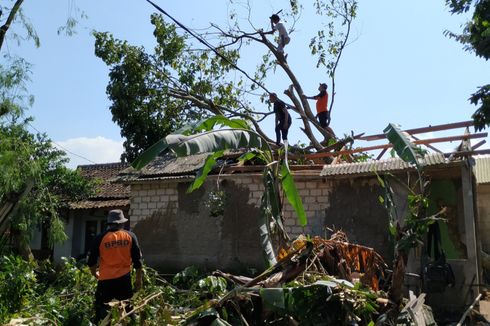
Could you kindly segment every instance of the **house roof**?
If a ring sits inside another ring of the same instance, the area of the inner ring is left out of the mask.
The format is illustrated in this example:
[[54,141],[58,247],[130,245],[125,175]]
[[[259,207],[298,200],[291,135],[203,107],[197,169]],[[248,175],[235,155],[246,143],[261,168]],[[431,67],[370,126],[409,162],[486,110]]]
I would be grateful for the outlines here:
[[105,208],[118,208],[122,207],[129,206],[129,199],[117,199],[113,200],[101,200],[97,201],[91,200],[87,200],[76,202],[70,203],[69,209],[82,209]]
[[476,182],[480,184],[485,183],[490,183],[490,158],[489,154],[484,156],[476,157],[475,160],[475,165],[474,170],[476,181]]
[[[376,172],[400,171],[402,170],[413,169],[412,165],[398,158],[392,158],[388,159],[363,162],[325,165],[320,174],[322,176],[348,175],[369,174]],[[425,163],[426,166],[447,165],[459,160],[461,159],[452,160],[444,156],[444,154],[438,153],[429,154],[424,157]]]
[[[183,157],[176,157],[170,154],[158,157],[142,169],[138,171],[130,167],[121,172],[114,180],[124,183],[137,183],[161,180],[188,180],[195,177],[195,172],[203,166],[209,153],[205,153]],[[347,163],[324,165],[319,174],[318,171],[318,165],[314,166],[302,166],[295,170],[295,166],[291,166],[296,175],[302,174],[313,171],[316,176],[343,176],[369,174],[373,174],[373,172],[394,172],[415,169],[412,165],[398,158],[389,158],[391,159],[376,160],[365,162]],[[456,165],[461,163],[461,158],[455,158],[447,157],[441,153],[432,153],[424,157],[425,166],[430,167],[434,167]],[[256,172],[261,166],[241,166],[236,168],[242,172]],[[223,171],[233,170],[233,167],[228,167]]]
[[129,167],[120,172],[117,177],[113,179],[114,181],[123,182],[138,180],[172,179],[194,177],[196,171],[198,171],[204,164],[210,153],[204,153],[183,157],[177,157],[172,154],[167,154],[157,157],[147,165],[138,171],[131,167]]
[[83,201],[69,203],[69,207],[72,209],[79,209],[100,208],[125,206],[129,205],[130,187],[124,184],[112,182],[112,179],[116,177],[121,171],[125,169],[128,165],[124,163],[106,163],[104,164],[82,165],[77,168],[82,176],[96,181],[96,194],[92,196],[88,199]]

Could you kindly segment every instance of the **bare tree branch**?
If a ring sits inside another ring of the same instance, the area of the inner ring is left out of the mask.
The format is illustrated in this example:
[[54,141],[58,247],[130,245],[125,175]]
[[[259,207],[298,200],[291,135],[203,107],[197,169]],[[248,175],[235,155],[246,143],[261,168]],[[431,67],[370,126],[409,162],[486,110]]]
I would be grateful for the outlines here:
[[11,25],[23,2],[23,0],[17,0],[12,8],[9,13],[9,15],[5,23],[5,24],[0,27],[0,51],[1,49],[7,32]]

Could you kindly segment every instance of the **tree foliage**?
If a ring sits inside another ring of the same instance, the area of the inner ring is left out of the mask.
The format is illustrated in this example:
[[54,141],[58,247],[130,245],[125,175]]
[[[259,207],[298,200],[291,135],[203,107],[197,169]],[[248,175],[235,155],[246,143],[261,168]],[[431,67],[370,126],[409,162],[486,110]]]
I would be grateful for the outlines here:
[[[112,102],[110,109],[114,120],[121,128],[121,135],[126,139],[124,143],[125,152],[122,156],[123,161],[132,161],[147,148],[168,134],[183,126],[184,122],[200,120],[211,114],[222,115],[225,111],[240,110],[236,98],[241,93],[235,90],[232,82],[225,81],[222,77],[230,69],[230,65],[218,57],[205,52],[200,53],[191,50],[184,37],[177,34],[175,26],[165,22],[161,16],[154,14],[151,18],[157,43],[154,54],[147,54],[143,48],[129,45],[125,41],[115,40],[109,33],[95,33],[96,43],[95,54],[111,67],[109,84],[106,90]],[[224,51],[228,58],[233,59],[238,53]]]
[[[486,60],[490,58],[490,0],[446,0],[446,3],[453,14],[460,14],[465,13],[472,9],[474,10],[471,18],[464,26],[461,34],[457,34],[446,30],[446,35],[457,40],[464,45],[465,50],[472,52]],[[489,84],[479,87],[478,91],[471,95],[470,102],[479,107],[472,116],[477,130],[481,130],[490,125],[490,83]]]
[[[269,38],[270,32],[254,26],[252,22],[245,28],[240,27],[241,16],[233,11],[235,4],[230,2],[231,12],[227,29],[213,23],[204,33],[191,30],[155,5],[164,15],[156,14],[151,16],[156,44],[153,52],[114,38],[110,33],[95,32],[95,52],[110,68],[110,80],[107,91],[112,103],[110,108],[115,122],[121,127],[121,135],[126,138],[123,160],[131,161],[151,145],[184,124],[210,116],[222,116],[247,120],[264,139],[270,140],[260,126],[261,121],[273,112],[254,108],[254,104],[263,100],[270,91],[266,86],[268,77],[278,69],[282,69],[292,86],[284,92],[293,104],[289,107],[298,113],[301,119],[302,129],[314,148],[320,149],[324,147],[315,134],[315,130],[325,138],[334,137],[333,131],[324,129],[318,124],[306,98],[299,79],[288,65],[283,55],[277,51],[275,41]],[[311,50],[313,62],[316,58],[318,68],[323,68],[332,81],[331,105],[335,94],[335,72],[350,35],[350,27],[357,10],[357,0],[317,0],[313,6],[319,18],[320,31],[312,32]],[[299,21],[303,8],[299,1],[290,1],[289,6],[281,15],[294,25]],[[247,64],[253,61],[256,65],[256,71],[242,70],[242,54],[246,47],[254,48],[255,57],[247,56]],[[266,92],[261,94],[256,91]]]
[[[0,206],[6,205],[10,201],[15,200],[16,209],[0,217],[0,231],[5,231],[5,226],[9,226],[12,235],[16,236],[15,243],[22,254],[29,254],[29,250],[25,245],[34,229],[43,227],[48,230],[50,244],[64,239],[63,225],[60,219],[60,209],[66,205],[66,201],[79,199],[93,192],[92,185],[80,176],[77,171],[70,170],[63,165],[68,161],[64,152],[56,148],[46,134],[39,133],[33,134],[28,129],[33,119],[24,115],[33,98],[27,92],[27,84],[29,80],[29,66],[23,59],[14,59],[8,67],[0,66],[0,167]],[[19,196],[27,189],[31,190],[23,196]]]

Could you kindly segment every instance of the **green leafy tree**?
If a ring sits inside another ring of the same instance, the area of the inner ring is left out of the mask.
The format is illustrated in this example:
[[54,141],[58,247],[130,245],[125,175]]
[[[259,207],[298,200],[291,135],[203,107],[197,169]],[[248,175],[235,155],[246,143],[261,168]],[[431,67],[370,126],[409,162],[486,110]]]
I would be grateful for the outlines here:
[[[113,103],[110,108],[115,122],[121,127],[121,135],[126,138],[123,160],[131,161],[162,137],[175,131],[183,124],[211,116],[221,116],[246,120],[261,137],[271,142],[260,126],[261,121],[273,112],[257,110],[252,106],[256,96],[262,101],[270,91],[266,86],[267,77],[277,69],[282,69],[292,85],[284,92],[294,105],[290,107],[300,115],[303,125],[302,129],[314,148],[323,150],[324,146],[314,133],[315,128],[326,139],[334,136],[332,129],[325,130],[318,124],[305,96],[299,80],[276,47],[274,40],[270,39],[271,31],[265,31],[250,24],[245,30],[240,27],[241,16],[233,11],[235,4],[230,1],[231,13],[227,30],[212,23],[206,32],[201,33],[191,30],[170,16],[155,14],[151,16],[156,44],[152,53],[121,40],[115,40],[111,34],[103,32],[95,32],[95,52],[110,68],[110,81],[106,91]],[[320,31],[313,32],[310,46],[313,60],[317,60],[317,67],[324,70],[332,80],[331,111],[335,92],[335,82],[336,70],[350,35],[350,26],[356,15],[357,1],[353,0],[314,1],[314,9],[319,17]],[[241,53],[248,46],[253,47],[259,55],[248,60],[256,63],[256,70],[251,72],[241,69]],[[299,21],[303,8],[298,1],[290,1],[289,6],[281,15],[295,24]],[[154,5],[159,11],[166,14],[162,9]],[[258,90],[265,92],[258,94]]]
[[30,250],[27,244],[30,236],[36,227],[48,230],[49,243],[64,240],[64,229],[59,213],[68,200],[77,200],[92,193],[92,185],[80,176],[77,171],[73,171],[63,166],[68,160],[64,152],[56,148],[46,134],[31,134],[27,128],[33,119],[24,116],[26,110],[33,100],[26,89],[30,74],[29,65],[22,59],[18,58],[9,60],[7,68],[0,65],[0,167],[0,232],[1,236],[8,229],[18,252],[25,257],[30,256]]
[[[490,58],[490,0],[445,0],[452,14],[460,14],[465,13],[473,9],[473,14],[470,20],[464,26],[461,34],[457,34],[449,31],[445,34],[463,44],[466,51],[473,52],[474,54],[487,60]],[[477,91],[469,97],[470,102],[479,107],[472,115],[476,130],[481,130],[490,125],[490,84],[479,87]]]
[[[60,215],[61,209],[65,207],[68,201],[78,200],[93,193],[93,185],[80,176],[78,172],[68,169],[64,165],[68,160],[64,152],[56,148],[45,134],[33,134],[28,131],[27,126],[30,122],[29,118],[19,121],[19,116],[10,121],[0,120],[0,163],[2,167],[0,174],[0,202],[7,202],[15,197],[15,209],[10,211],[1,222],[3,230],[9,229],[18,253],[26,257],[31,253],[27,244],[33,230],[46,228],[50,245],[66,239],[64,228]],[[23,194],[23,196],[14,196],[17,194]],[[30,191],[25,193],[27,187]]]

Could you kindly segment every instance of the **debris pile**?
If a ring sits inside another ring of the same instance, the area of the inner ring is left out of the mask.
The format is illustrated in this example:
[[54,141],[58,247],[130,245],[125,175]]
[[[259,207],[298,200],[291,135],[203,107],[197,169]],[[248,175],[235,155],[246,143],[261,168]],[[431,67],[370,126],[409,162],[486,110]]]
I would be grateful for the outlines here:
[[381,289],[385,283],[386,265],[381,256],[371,248],[355,244],[349,243],[344,233],[338,231],[329,240],[317,237],[311,239],[301,236],[294,241],[290,249],[281,252],[277,263],[255,278],[249,278],[216,271],[215,276],[224,278],[235,286],[219,300],[210,301],[198,309],[186,316],[187,324],[206,325],[213,323],[224,325],[234,324],[251,325],[266,324],[289,325],[313,325],[318,323],[328,325],[367,325],[374,322],[387,302],[386,295]]

